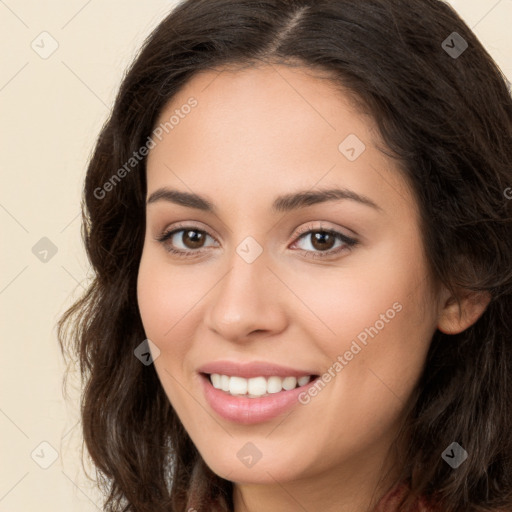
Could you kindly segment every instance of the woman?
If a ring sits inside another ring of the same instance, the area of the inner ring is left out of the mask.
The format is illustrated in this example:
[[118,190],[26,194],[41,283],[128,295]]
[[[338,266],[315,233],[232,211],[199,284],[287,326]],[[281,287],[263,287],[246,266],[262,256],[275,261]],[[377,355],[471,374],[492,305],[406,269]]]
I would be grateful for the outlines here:
[[97,275],[86,293],[60,320],[59,337],[64,348],[66,327],[86,384],[82,407],[84,440],[108,493],[106,510],[189,511],[489,511],[512,510],[512,342],[512,203],[508,192],[512,184],[512,101],[502,73],[468,27],[448,5],[438,0],[265,0],[195,0],[181,3],[151,34],[121,85],[111,116],[101,132],[87,172],[84,194],[84,245]]

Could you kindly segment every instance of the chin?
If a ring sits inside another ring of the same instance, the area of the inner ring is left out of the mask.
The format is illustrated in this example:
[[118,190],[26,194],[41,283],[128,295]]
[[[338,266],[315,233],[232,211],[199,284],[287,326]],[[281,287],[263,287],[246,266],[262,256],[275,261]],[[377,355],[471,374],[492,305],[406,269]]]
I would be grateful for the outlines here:
[[[210,454],[203,455],[203,459],[210,469],[217,475],[222,478],[236,483],[253,484],[275,484],[276,481],[283,482],[290,481],[299,478],[299,472],[297,464],[293,464],[293,468],[290,467],[290,461],[284,458],[280,458],[278,453],[273,457],[267,459],[263,456],[251,466],[249,461],[246,463],[242,462],[237,455],[238,450],[234,450],[232,458],[226,455],[219,457],[218,452]],[[223,454],[230,453],[227,449]]]

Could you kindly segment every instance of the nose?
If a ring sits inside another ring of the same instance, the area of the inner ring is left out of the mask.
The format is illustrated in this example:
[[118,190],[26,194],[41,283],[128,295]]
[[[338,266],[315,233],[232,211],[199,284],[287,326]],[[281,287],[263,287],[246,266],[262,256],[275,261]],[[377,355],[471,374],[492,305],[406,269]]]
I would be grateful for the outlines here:
[[252,333],[264,333],[268,336],[281,332],[286,326],[286,310],[283,302],[285,289],[282,283],[267,265],[268,261],[262,253],[255,261],[248,263],[235,252],[230,261],[230,267],[208,296],[209,301],[205,313],[205,322],[207,327],[225,340],[236,341],[247,341]]

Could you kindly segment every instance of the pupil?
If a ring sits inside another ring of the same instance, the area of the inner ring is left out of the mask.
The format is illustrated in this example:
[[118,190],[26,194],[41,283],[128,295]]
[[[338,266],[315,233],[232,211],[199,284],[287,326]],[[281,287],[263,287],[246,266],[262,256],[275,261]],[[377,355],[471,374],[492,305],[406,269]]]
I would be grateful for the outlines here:
[[202,234],[197,231],[189,230],[191,231],[186,232],[186,236],[190,238],[192,241],[191,245],[195,248],[201,245],[202,238]]
[[320,249],[325,249],[326,247],[325,240],[326,236],[327,238],[331,237],[331,244],[327,243],[328,249],[332,244],[332,240],[333,238],[330,233],[324,232],[318,232],[314,234],[314,241],[313,246],[319,242],[320,242]]

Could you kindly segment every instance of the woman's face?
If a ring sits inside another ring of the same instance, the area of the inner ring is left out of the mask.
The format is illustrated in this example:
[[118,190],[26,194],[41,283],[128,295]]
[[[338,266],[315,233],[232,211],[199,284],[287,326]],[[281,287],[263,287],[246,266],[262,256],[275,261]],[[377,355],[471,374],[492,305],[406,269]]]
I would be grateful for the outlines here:
[[[195,76],[162,113],[158,123],[169,123],[158,131],[147,159],[147,221],[145,242],[138,277],[138,301],[145,332],[154,345],[155,367],[168,398],[201,455],[215,473],[239,484],[309,481],[327,479],[348,481],[363,473],[369,481],[380,470],[407,400],[419,377],[438,320],[438,301],[431,288],[421,237],[417,206],[395,163],[376,149],[377,131],[371,120],[355,111],[344,95],[302,69],[267,66],[239,71],[207,72]],[[214,378],[217,385],[231,386],[233,393],[268,393],[262,398],[231,396],[229,392],[215,389],[203,372],[227,375]],[[320,376],[292,391],[293,377]]]

